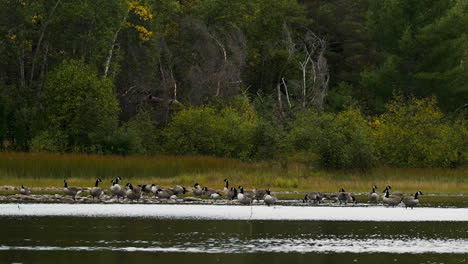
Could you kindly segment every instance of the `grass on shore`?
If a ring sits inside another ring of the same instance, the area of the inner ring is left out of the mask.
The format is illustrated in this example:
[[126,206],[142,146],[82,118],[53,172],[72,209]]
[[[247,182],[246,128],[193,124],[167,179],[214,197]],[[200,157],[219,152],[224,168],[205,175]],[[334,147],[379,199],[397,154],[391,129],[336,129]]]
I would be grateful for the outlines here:
[[170,186],[177,184],[191,187],[196,182],[209,188],[222,189],[223,185],[223,179],[228,178],[232,186],[242,185],[248,188],[264,188],[269,187],[275,190],[302,191],[317,190],[325,192],[335,192],[342,187],[347,191],[360,192],[367,192],[374,183],[382,190],[386,185],[391,185],[396,190],[407,192],[413,192],[417,190],[433,193],[468,193],[468,169],[427,169],[405,168],[377,168],[365,172],[359,171],[317,171],[311,170],[301,165],[295,164],[284,170],[275,164],[264,162],[254,163],[242,162],[237,160],[199,156],[191,157],[157,156],[151,157],[135,156],[129,157],[74,154],[16,153],[0,153],[0,185],[18,186],[22,184],[32,187],[62,187],[65,177],[72,186],[86,186],[91,187],[98,176],[103,179],[103,186],[110,186],[110,180],[118,176],[122,177],[125,183],[130,182],[136,184],[154,183],[159,185]]

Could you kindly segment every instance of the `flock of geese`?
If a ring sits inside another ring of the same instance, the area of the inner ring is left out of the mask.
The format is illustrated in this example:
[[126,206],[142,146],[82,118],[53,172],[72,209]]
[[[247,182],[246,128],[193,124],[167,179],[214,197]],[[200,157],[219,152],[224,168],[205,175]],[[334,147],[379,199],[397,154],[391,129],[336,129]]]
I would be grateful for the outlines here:
[[[277,198],[271,194],[270,189],[262,190],[246,190],[241,186],[229,188],[229,181],[224,178],[224,186],[223,190],[216,190],[205,187],[202,188],[199,183],[195,183],[191,191],[196,196],[204,198],[218,199],[224,197],[231,200],[237,199],[240,204],[248,205],[262,200],[268,206],[275,204]],[[153,184],[146,184],[134,186],[128,182],[124,187],[118,183],[123,179],[119,176],[115,180],[111,180],[111,185],[109,189],[112,197],[118,200],[126,198],[133,201],[137,201],[145,195],[149,196],[153,194],[157,199],[177,199],[178,195],[182,195],[191,192],[182,186],[177,185],[172,188],[166,188]],[[381,199],[384,205],[394,207],[403,202],[406,208],[410,207],[412,209],[419,204],[418,196],[423,194],[420,190],[412,196],[405,196],[400,192],[396,192],[390,195],[391,186],[386,186],[381,197],[376,191],[377,186],[373,185],[368,197],[370,203],[376,203]],[[340,205],[344,204],[345,206],[349,203],[357,203],[355,195],[341,188],[338,193],[329,196],[323,193],[315,191],[309,192],[305,195],[302,201],[305,203],[321,203],[327,200],[337,201]],[[97,178],[94,187],[90,188],[75,187],[69,186],[67,180],[64,180],[64,194],[70,196],[75,200],[78,194],[88,190],[94,201],[95,197],[100,200],[105,193],[104,189],[98,186],[102,179]],[[20,193],[24,195],[32,194],[30,189],[21,184]]]

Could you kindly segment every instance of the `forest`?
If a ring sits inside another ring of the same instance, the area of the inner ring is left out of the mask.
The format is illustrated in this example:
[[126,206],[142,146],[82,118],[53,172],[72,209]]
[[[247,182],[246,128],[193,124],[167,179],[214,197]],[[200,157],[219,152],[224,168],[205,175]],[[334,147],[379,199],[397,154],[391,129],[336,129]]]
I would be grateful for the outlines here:
[[337,169],[365,169],[379,166],[445,168],[466,167],[468,156],[468,0],[123,0],[0,0],[0,150],[6,152],[45,152],[132,155],[197,155],[238,159],[244,161],[273,161],[285,166],[291,163],[300,163],[314,168]]

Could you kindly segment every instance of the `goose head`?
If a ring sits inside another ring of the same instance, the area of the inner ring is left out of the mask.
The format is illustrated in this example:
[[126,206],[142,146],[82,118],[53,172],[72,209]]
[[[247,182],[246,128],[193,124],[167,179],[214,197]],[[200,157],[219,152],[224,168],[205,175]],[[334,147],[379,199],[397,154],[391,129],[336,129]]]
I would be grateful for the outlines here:
[[344,192],[346,191],[342,188],[338,191],[340,192]]
[[127,187],[132,190],[133,190],[133,187],[131,183],[127,183],[126,186]]

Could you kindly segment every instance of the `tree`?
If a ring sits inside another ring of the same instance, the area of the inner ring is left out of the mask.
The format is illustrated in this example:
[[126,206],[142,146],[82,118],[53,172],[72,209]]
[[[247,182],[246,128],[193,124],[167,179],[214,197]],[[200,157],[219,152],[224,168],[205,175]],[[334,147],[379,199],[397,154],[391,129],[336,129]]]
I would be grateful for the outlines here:
[[[392,97],[393,91],[400,91],[407,96],[424,96],[437,95],[443,108],[452,110],[460,106],[468,96],[468,73],[466,61],[468,54],[468,36],[465,31],[468,23],[468,2],[463,0],[445,1],[431,1],[419,0],[410,2],[406,1],[388,0],[379,1],[373,0],[370,4],[369,11],[368,30],[384,59],[380,66],[369,70],[363,73],[361,83],[364,88],[373,92],[377,101],[384,102]],[[382,111],[382,104],[376,106]]]
[[49,121],[49,127],[52,135],[61,135],[67,148],[70,149],[76,147],[80,150],[87,150],[98,145],[100,140],[106,135],[112,134],[117,126],[117,115],[119,111],[118,101],[115,96],[112,82],[108,79],[100,79],[97,75],[97,71],[80,60],[65,60],[54,70],[47,75],[45,87],[45,94],[47,102],[47,114]]

